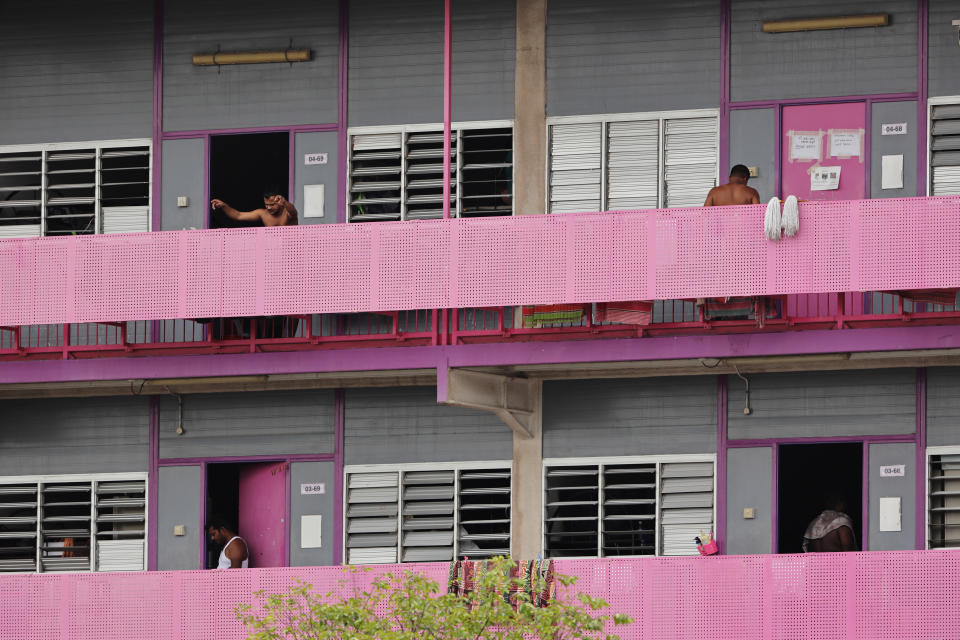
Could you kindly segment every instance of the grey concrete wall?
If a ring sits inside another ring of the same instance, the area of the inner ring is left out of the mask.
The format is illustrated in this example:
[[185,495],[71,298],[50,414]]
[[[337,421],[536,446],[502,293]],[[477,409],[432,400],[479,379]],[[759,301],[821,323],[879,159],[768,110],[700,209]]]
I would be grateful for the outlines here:
[[[162,142],[162,185],[160,190],[162,206],[161,230],[200,229],[206,228],[208,206],[205,200],[205,186],[204,182],[206,150],[204,138],[167,140]],[[184,196],[188,198],[189,206],[182,208],[177,206],[177,196]]]
[[[163,79],[164,104],[163,125],[166,131],[248,127],[276,125],[329,123],[337,120],[338,50],[338,4],[334,2],[315,2],[296,0],[265,6],[252,0],[236,0],[229,4],[192,2],[188,0],[166,0],[164,8]],[[192,66],[192,55],[199,53],[269,50],[284,50],[291,47],[312,49],[311,61],[288,64],[262,64],[198,67]]]
[[[290,566],[312,566],[333,564],[334,554],[334,529],[337,522],[337,512],[340,507],[334,503],[336,482],[335,466],[333,462],[299,462],[291,464],[290,487],[291,504],[290,509]],[[301,518],[305,515],[321,515],[321,548],[301,548]],[[307,484],[324,483],[326,490],[324,494],[316,494],[300,495],[300,485]]]
[[123,398],[55,398],[32,400],[0,400],[0,467],[2,475],[132,472],[144,472],[148,470],[149,409],[147,397],[127,397]]
[[482,3],[471,0],[453,0],[451,14],[453,74],[453,117],[458,121],[501,119],[512,119],[514,115],[514,73],[516,30],[516,0],[488,0]]
[[604,0],[588,3],[571,0],[551,0],[548,4],[547,47],[547,113],[551,116],[717,107],[720,97],[720,4],[709,0],[679,0],[669,3],[640,3],[627,0]]
[[[772,478],[773,451],[771,447],[733,448],[727,450],[726,536],[725,549],[727,554],[763,554],[772,552],[773,511]],[[743,516],[743,508],[754,508],[755,518],[746,520]]]
[[[204,534],[201,510],[202,498],[202,475],[200,465],[186,466],[160,467],[159,472],[158,495],[158,540],[157,557],[159,570],[194,570],[200,568],[200,544]],[[174,536],[175,525],[185,526],[185,536]]]
[[[871,131],[871,198],[912,197],[917,195],[917,104],[914,100],[905,102],[877,103],[872,104]],[[903,155],[903,189],[882,189],[882,155]],[[907,122],[907,135],[882,135],[882,124],[892,124]]]
[[168,395],[160,398],[160,458],[241,456],[250,455],[319,454],[333,452],[333,392],[329,390],[198,394],[183,395],[183,435],[177,435],[178,410],[176,399]]
[[[443,4],[424,0],[396,3],[385,0],[354,0],[350,6],[349,122],[351,126],[441,122],[443,94]],[[492,0],[482,3],[454,0],[451,9],[453,76],[453,118],[457,121],[513,118],[515,29],[514,0]]]
[[[338,147],[337,134],[334,130],[327,132],[311,132],[295,134],[294,167],[295,192],[288,196],[300,213],[299,224],[312,224],[337,223],[337,177]],[[319,218],[314,217],[310,218],[305,217],[304,200],[304,185],[315,185],[324,184],[324,206],[323,217]],[[327,165],[305,165],[305,154],[326,153],[328,158]]]
[[[732,110],[730,116],[730,148],[729,167],[739,164],[757,167],[759,176],[749,179],[749,185],[758,191],[762,202],[765,202],[777,194],[776,175],[776,114],[774,109]],[[721,176],[721,181],[725,182],[725,176]]]
[[512,431],[492,413],[437,404],[435,387],[397,387],[379,389],[347,389],[345,395],[345,464],[375,464],[477,460],[512,460]]
[[130,138],[149,138],[152,134],[153,44],[152,3],[110,0],[94,3],[83,3],[54,0],[47,2],[4,2],[0,10],[3,35],[0,44],[0,145]]
[[[869,499],[869,532],[867,547],[870,551],[915,549],[915,526],[924,524],[916,522],[916,462],[915,445],[911,443],[875,443],[869,445],[868,493]],[[899,497],[901,501],[901,532],[880,532],[879,527],[879,497]],[[880,478],[880,465],[905,464],[905,476]]]
[[671,453],[712,453],[716,451],[717,429],[717,380],[711,376],[631,379],[583,380],[544,383],[543,414],[543,448],[545,457],[664,454]]
[[960,18],[960,11],[955,0],[929,0],[928,65],[928,92],[930,96],[960,95],[960,74],[957,69],[960,65],[960,46],[958,46],[958,31],[950,22]]
[[949,446],[960,445],[960,367],[932,367],[927,369],[926,426],[926,440],[928,446]]
[[812,372],[750,375],[752,414],[744,416],[744,383],[734,376],[729,376],[728,395],[728,439],[849,436],[914,433],[916,400],[914,369],[882,369],[865,371]]
[[[731,97],[734,101],[836,96],[916,91],[918,85],[917,70],[917,3],[891,0],[733,0],[732,5],[731,46]],[[888,27],[827,30],[770,34],[761,31],[763,21],[797,18],[853,15],[865,13],[889,13],[892,21]]]

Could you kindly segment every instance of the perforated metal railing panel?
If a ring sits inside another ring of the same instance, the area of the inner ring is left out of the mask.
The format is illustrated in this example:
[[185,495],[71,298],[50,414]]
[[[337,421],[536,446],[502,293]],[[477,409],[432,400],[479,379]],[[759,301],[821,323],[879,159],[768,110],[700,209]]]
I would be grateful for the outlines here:
[[0,326],[188,318],[364,312],[638,300],[666,300],[717,296],[806,294],[960,287],[960,196],[939,197],[808,203],[800,204],[800,234],[774,242],[764,239],[762,206],[671,209],[622,212],[261,228],[0,240]]
[[[610,612],[625,613],[635,620],[630,626],[609,628],[626,640],[714,639],[718,640],[950,640],[960,637],[960,551],[939,550],[840,554],[557,560],[557,571],[580,578],[573,588],[607,600]],[[239,640],[247,636],[234,613],[236,604],[254,602],[253,592],[282,593],[297,579],[312,584],[319,593],[339,590],[338,583],[346,577],[348,589],[368,587],[374,577],[389,571],[416,570],[446,587],[447,563],[378,565],[369,572],[346,575],[338,566],[242,570],[0,576],[0,637],[27,640],[125,640],[132,638],[147,640]]]

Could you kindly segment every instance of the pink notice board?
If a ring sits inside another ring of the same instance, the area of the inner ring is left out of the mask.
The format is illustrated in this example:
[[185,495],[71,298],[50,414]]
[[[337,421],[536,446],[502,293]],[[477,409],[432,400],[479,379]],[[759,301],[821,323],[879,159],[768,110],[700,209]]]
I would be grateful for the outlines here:
[[[787,106],[782,111],[781,151],[782,159],[782,198],[793,194],[802,200],[853,200],[868,197],[865,190],[866,143],[865,102]],[[817,167],[840,167],[838,189],[811,191],[811,172]]]
[[280,567],[284,565],[284,555],[286,546],[284,521],[286,506],[287,464],[282,462],[270,462],[244,465],[240,468],[238,480],[239,490],[238,519],[238,532],[248,542],[250,568]]

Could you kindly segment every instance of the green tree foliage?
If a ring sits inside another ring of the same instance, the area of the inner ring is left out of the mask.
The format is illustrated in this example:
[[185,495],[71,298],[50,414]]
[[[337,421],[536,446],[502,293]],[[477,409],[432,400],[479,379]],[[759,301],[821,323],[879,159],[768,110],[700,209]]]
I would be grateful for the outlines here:
[[[475,590],[465,595],[442,593],[436,582],[416,572],[406,571],[401,575],[385,574],[376,578],[367,590],[350,588],[348,579],[341,581],[339,588],[326,594],[317,593],[309,584],[297,582],[284,594],[255,593],[260,605],[238,604],[237,615],[249,630],[248,640],[569,640],[577,639],[619,640],[618,636],[605,634],[606,624],[623,625],[633,621],[626,615],[603,613],[609,605],[604,601],[582,593],[572,596],[575,577],[556,575],[559,596],[554,598],[545,606],[535,606],[525,597],[521,580],[510,577],[511,559],[498,558],[491,561],[489,570],[478,573]],[[543,584],[534,584],[534,589],[543,589]]]

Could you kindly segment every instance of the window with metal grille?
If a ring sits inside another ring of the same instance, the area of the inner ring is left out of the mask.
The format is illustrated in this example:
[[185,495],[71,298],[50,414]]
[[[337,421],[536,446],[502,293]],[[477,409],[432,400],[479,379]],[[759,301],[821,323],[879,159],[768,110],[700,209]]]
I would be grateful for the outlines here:
[[[361,128],[350,131],[348,222],[354,222],[442,218],[443,202],[443,131],[440,125],[421,126]],[[450,173],[451,217],[512,215],[513,153],[512,125],[508,122],[486,122],[453,126],[451,133],[451,169]]]
[[544,462],[544,552],[547,557],[596,557],[654,555],[694,555],[698,553],[694,540],[696,536],[713,531],[714,515],[714,456],[670,457],[611,458],[602,460],[556,460]]
[[548,211],[554,213],[673,207],[701,206],[711,188],[717,185],[718,157],[718,114],[714,110],[549,118]]
[[930,449],[928,455],[927,538],[927,548],[960,547],[960,449]]
[[22,237],[148,231],[151,190],[151,157],[149,141],[118,141],[7,147],[0,148],[0,237]]
[[461,557],[482,558],[509,554],[511,525],[510,514],[511,471],[509,462],[362,467],[346,468],[346,494],[345,542],[347,563],[353,564],[446,561]]
[[100,476],[61,476],[38,478],[19,477],[0,482],[0,572],[115,571],[143,570],[145,566],[146,516],[146,478],[144,474],[130,475],[107,474]]
[[931,99],[930,116],[930,195],[960,195],[960,99],[949,103],[935,104],[935,99]]

